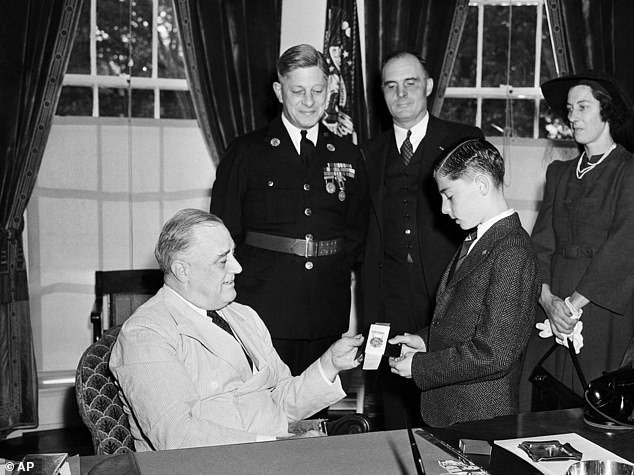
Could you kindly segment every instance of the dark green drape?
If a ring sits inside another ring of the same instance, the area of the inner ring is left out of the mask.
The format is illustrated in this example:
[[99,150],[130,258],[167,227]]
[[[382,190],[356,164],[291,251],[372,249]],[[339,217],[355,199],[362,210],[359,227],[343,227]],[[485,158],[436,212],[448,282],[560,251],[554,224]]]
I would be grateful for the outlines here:
[[26,266],[22,248],[23,215],[33,189],[50,129],[72,45],[82,0],[20,0],[2,2],[2,14],[0,18],[0,163],[0,421],[0,439],[14,429],[37,426],[37,377],[29,311]]
[[272,83],[275,79],[275,65],[279,55],[281,22],[281,0],[254,1],[242,0],[173,0],[184,49],[187,74],[198,121],[213,157],[215,158],[214,149],[221,157],[230,142],[235,138],[263,126],[279,112],[277,101],[272,90]]
[[[365,3],[365,14],[366,76],[368,84],[368,113],[370,120],[370,137],[390,126],[391,119],[383,100],[380,84],[380,70],[383,59],[395,50],[407,50],[420,54],[425,60],[430,74],[436,81],[439,76],[445,54],[457,0],[373,0]],[[427,106],[431,109],[431,103]]]

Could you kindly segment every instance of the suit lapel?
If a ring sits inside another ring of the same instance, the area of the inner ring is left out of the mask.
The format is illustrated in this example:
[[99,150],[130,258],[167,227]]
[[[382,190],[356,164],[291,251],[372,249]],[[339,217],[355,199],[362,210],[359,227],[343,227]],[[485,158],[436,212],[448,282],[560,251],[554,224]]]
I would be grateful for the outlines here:
[[[510,216],[504,218],[494,224],[474,245],[462,264],[454,273],[451,280],[446,284],[451,287],[455,285],[480,266],[482,262],[486,259],[497,242],[513,230],[522,225],[516,212]],[[452,261],[451,266],[456,258],[457,258],[457,252]]]
[[368,172],[371,203],[377,217],[381,234],[383,237],[383,202],[384,186],[386,162],[391,150],[396,149],[396,144],[393,129],[384,132],[385,138],[378,147],[376,153],[364,154],[364,158]]
[[430,114],[427,130],[424,138],[421,143],[423,156],[423,168],[428,169],[432,167],[437,157],[444,152],[444,146],[441,146],[447,134],[447,129],[444,122],[431,115]]
[[196,340],[208,351],[229,364],[245,379],[251,376],[251,370],[240,346],[235,338],[212,322],[196,312],[170,291],[166,289],[161,289],[165,294],[165,303],[177,325],[179,333]]

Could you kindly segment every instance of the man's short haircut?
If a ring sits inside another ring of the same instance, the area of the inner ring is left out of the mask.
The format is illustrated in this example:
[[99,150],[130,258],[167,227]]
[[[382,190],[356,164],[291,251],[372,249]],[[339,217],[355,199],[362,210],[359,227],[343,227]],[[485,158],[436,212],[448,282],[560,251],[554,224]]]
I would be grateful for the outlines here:
[[280,79],[293,70],[301,68],[317,67],[323,72],[324,76],[328,77],[328,68],[323,55],[312,46],[307,44],[300,44],[288,48],[280,57],[277,63],[277,69],[278,79]]
[[503,185],[505,172],[504,159],[494,145],[482,138],[463,140],[447,153],[441,156],[434,166],[434,174],[454,180],[483,173],[491,177],[496,187],[499,188]]
[[405,50],[399,50],[391,53],[383,60],[381,67],[381,77],[383,77],[383,72],[385,67],[388,62],[392,60],[397,59],[408,57],[412,57],[416,59],[421,65],[424,73],[424,80],[430,77],[427,67],[426,61],[424,59],[420,54],[411,51]]
[[191,208],[187,208],[179,211],[164,224],[155,248],[155,257],[161,269],[165,275],[169,274],[172,262],[177,254],[186,250],[191,246],[194,228],[199,225],[209,224],[214,225],[223,224],[223,222],[219,217],[204,211]]

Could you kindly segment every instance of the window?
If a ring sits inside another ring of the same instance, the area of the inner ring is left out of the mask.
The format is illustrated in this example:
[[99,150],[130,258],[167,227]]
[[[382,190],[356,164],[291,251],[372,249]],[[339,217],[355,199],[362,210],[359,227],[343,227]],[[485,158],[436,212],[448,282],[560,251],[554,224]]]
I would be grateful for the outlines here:
[[515,137],[550,138],[563,138],[571,134],[561,120],[555,117],[543,99],[539,85],[546,80],[557,77],[544,0],[472,0],[469,5],[468,14],[452,75],[446,90],[441,116],[446,119],[473,123],[481,128],[486,136],[510,135]]
[[57,110],[57,115],[89,116],[98,117],[195,118],[192,102],[185,75],[184,61],[173,8],[171,0],[84,0],[75,39]]

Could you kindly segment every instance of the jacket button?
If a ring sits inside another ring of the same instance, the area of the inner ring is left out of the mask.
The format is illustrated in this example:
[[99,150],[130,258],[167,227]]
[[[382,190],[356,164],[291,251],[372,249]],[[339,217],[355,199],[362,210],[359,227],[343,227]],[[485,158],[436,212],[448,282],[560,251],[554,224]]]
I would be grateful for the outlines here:
[[274,185],[274,181],[270,180],[269,180],[267,184],[269,187],[273,187]]
[[304,192],[305,191],[310,191],[311,187],[310,184],[307,183],[303,185]]
[[314,264],[312,263],[314,262],[308,261],[305,263],[305,267],[308,271],[309,270],[313,269]]
[[304,214],[307,216],[311,216],[312,212],[311,208],[307,208],[304,210]]

